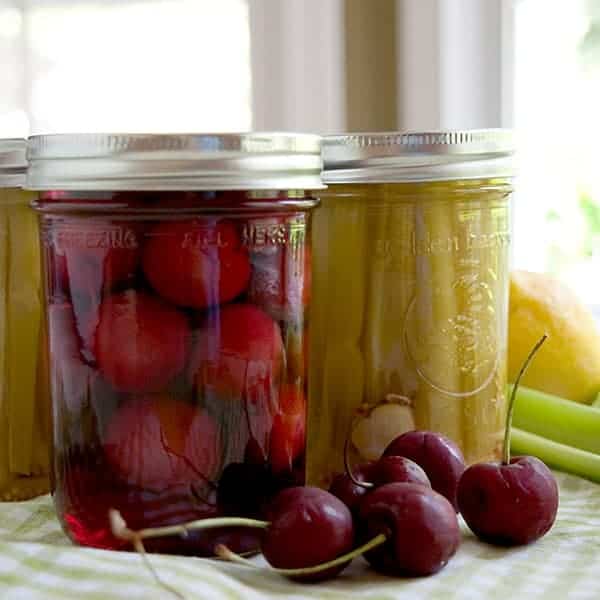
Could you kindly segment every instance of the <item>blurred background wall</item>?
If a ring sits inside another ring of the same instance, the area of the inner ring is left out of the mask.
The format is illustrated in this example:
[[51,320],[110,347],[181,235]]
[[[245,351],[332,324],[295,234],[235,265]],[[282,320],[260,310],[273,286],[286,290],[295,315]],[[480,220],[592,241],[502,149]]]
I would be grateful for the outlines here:
[[327,133],[340,131],[515,126],[519,144],[514,261],[517,266],[556,273],[591,303],[600,304],[600,153],[597,148],[600,131],[600,1],[589,0],[0,0],[0,137],[59,131],[230,131],[254,129],[286,129]]
[[504,0],[309,0],[0,0],[0,135],[14,135],[21,131],[96,130],[191,130],[287,129],[324,131],[393,129],[404,124],[419,127],[499,125],[498,101],[501,29],[498,25]]

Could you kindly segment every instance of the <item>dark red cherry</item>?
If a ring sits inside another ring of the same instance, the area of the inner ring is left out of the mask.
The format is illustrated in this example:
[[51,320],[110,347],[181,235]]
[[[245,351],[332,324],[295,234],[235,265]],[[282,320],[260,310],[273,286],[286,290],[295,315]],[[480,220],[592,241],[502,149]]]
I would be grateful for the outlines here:
[[403,456],[410,459],[422,467],[430,480],[432,488],[447,498],[458,511],[456,496],[458,482],[465,468],[465,463],[463,455],[459,448],[452,440],[438,433],[414,430],[404,433],[393,440],[385,450],[383,456],[389,456],[394,455]]
[[390,483],[377,488],[364,497],[359,506],[359,523],[361,540],[367,541],[382,533],[389,538],[385,543],[366,553],[365,557],[376,570],[393,576],[424,576],[434,574],[444,567],[456,551],[460,543],[460,531],[457,517],[453,507],[444,496],[421,484],[405,483]]
[[397,456],[392,455],[383,457],[374,463],[370,472],[371,480],[376,488],[389,483],[402,482],[418,484],[431,488],[431,483],[424,470],[415,462],[403,456]]
[[[262,551],[265,558],[270,565],[276,568],[303,568],[315,566],[332,560],[350,551],[354,541],[354,531],[352,515],[344,503],[333,495],[318,488],[306,486],[288,488],[279,493],[274,499],[268,510],[270,524],[263,540]],[[341,571],[347,563],[337,567],[297,578],[306,581],[318,581],[332,577]]]
[[[328,491],[338,498],[354,513],[357,511],[360,501],[364,495],[370,491],[369,488],[358,485],[354,482],[348,473],[338,473],[333,478]],[[375,464],[374,462],[367,462],[353,468],[353,474],[355,479],[360,482],[367,483],[372,481],[372,469]]]
[[461,512],[470,529],[482,540],[497,545],[523,545],[537,540],[550,530],[555,520],[558,507],[558,486],[552,473],[542,461],[532,456],[513,457],[508,464],[494,462],[480,463],[473,465],[466,470],[460,480],[458,488],[458,504]]

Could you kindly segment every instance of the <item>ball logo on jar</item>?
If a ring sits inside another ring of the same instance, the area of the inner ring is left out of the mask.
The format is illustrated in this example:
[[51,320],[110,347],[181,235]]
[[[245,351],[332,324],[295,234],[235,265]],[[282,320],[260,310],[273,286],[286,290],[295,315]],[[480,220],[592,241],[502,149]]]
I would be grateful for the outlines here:
[[[500,359],[498,319],[495,294],[492,285],[482,279],[477,271],[459,273],[448,291],[434,285],[426,298],[417,293],[413,296],[406,313],[404,332],[404,340],[407,353],[410,357],[420,378],[435,390],[454,397],[468,397],[485,389],[493,381]],[[429,308],[446,304],[443,314],[433,314]],[[455,305],[447,297],[461,298]],[[486,273],[493,279],[496,275],[491,270]]]

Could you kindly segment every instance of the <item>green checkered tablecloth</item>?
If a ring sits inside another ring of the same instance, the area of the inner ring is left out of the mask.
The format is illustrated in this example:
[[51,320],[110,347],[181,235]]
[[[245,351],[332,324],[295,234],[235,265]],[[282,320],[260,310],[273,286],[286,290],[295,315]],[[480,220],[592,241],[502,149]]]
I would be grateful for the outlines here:
[[[218,599],[236,600],[321,598],[327,600],[369,599],[374,600],[453,599],[478,600],[489,599],[600,600],[600,486],[575,477],[558,473],[561,492],[559,515],[553,530],[539,542],[529,547],[508,550],[495,548],[476,541],[464,526],[463,545],[447,567],[436,576],[420,579],[394,579],[374,574],[361,559],[335,580],[315,585],[296,584],[267,571],[203,559],[153,555],[150,559],[162,578],[189,599],[209,600]],[[167,599],[173,597],[157,585],[137,554],[122,552],[111,552],[74,547],[63,534],[56,519],[50,497],[42,497],[29,502],[0,504],[0,600],[104,600]]]

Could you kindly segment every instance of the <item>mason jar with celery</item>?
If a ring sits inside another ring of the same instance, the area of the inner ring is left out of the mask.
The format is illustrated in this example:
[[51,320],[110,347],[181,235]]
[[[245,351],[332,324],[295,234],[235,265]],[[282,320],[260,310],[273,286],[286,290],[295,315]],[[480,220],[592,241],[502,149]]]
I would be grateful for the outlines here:
[[457,442],[469,463],[500,456],[506,409],[506,378],[509,224],[512,140],[509,131],[489,130],[458,132],[357,134],[324,138],[324,180],[330,187],[322,193],[313,228],[313,301],[311,312],[311,370],[306,473],[311,482],[326,485],[332,473],[343,469],[343,442],[349,437],[353,454],[362,460],[376,459],[391,439],[404,431],[416,428],[441,432]]
[[0,140],[0,501],[20,500],[32,497],[49,491],[49,449],[50,435],[49,414],[50,410],[43,345],[39,343],[42,333],[40,256],[36,215],[29,205],[33,195],[20,189],[24,183],[26,163],[26,145],[25,140]]

